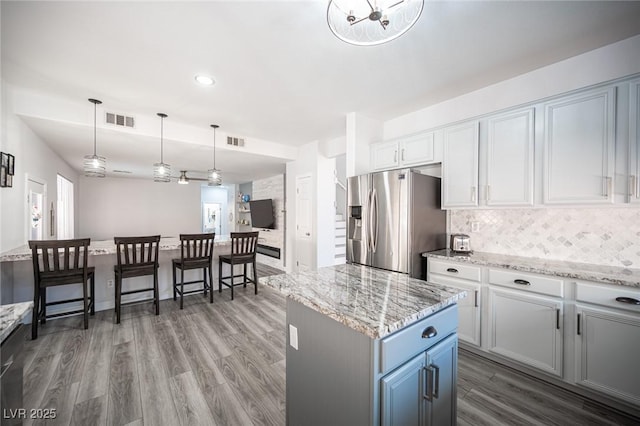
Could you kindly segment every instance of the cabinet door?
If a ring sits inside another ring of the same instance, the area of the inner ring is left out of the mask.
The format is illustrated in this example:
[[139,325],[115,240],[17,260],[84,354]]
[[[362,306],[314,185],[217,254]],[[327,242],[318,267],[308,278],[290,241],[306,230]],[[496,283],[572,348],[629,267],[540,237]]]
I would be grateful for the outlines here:
[[475,121],[444,129],[444,140],[442,174],[443,197],[442,204],[443,209],[459,207],[473,207],[478,205],[478,153],[479,123]]
[[638,365],[640,350],[640,316],[611,309],[593,308],[587,305],[577,304],[576,351],[576,376],[578,384],[610,395],[632,403],[640,406],[640,369]]
[[487,185],[485,189],[486,204],[492,206],[510,206],[533,205],[533,187],[534,131],[534,109],[525,110],[501,115],[488,119],[487,162]]
[[545,204],[590,203],[613,203],[613,189],[615,133],[615,88],[597,90],[551,102],[545,105],[544,182],[543,195]]
[[629,156],[629,186],[628,194],[630,203],[640,203],[640,80],[635,80],[630,83],[630,127]]
[[467,291],[468,295],[463,299],[457,302],[458,306],[458,326],[457,333],[460,340],[479,347],[481,343],[480,336],[480,323],[481,301],[480,284],[476,284],[435,274],[429,273],[428,281],[434,283],[461,289]]
[[525,292],[504,290],[490,286],[489,291],[489,350],[517,361],[558,376],[562,376],[562,311],[563,305],[561,300],[553,298],[532,295]]
[[384,142],[371,145],[371,151],[372,169],[379,170],[396,168],[399,166],[398,143],[396,140],[391,142]]
[[400,160],[401,164],[407,166],[423,164],[427,164],[434,161],[434,132],[417,135],[413,137],[402,141],[400,145]]
[[425,355],[422,353],[381,379],[381,423],[383,426],[404,425],[417,425],[421,424],[424,414],[424,401],[422,389],[424,388],[425,364]]
[[457,336],[454,334],[427,351],[427,360],[426,364],[427,376],[426,393],[425,397],[427,401],[426,405],[425,420],[423,424],[436,426],[445,425],[452,425],[456,424],[457,390]]

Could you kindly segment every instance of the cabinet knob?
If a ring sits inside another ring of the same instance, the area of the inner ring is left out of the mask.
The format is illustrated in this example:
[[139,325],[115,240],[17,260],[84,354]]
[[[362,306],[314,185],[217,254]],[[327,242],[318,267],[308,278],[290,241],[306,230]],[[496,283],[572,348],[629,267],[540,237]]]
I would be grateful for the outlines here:
[[437,331],[435,327],[431,326],[428,326],[422,333],[422,338],[431,338],[436,336],[437,335]]
[[640,300],[634,298],[628,297],[618,297],[615,299],[617,302],[635,305],[640,305]]

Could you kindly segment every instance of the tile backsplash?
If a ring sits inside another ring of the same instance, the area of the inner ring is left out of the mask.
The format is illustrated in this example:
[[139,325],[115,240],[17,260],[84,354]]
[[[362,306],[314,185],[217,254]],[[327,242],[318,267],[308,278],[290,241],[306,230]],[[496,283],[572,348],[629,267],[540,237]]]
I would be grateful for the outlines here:
[[[601,208],[561,209],[546,209],[474,210],[451,210],[449,219],[450,233],[464,233],[470,235],[472,249],[476,251],[570,261],[623,267],[640,268],[640,208]],[[473,222],[477,222],[479,230],[471,232]]]

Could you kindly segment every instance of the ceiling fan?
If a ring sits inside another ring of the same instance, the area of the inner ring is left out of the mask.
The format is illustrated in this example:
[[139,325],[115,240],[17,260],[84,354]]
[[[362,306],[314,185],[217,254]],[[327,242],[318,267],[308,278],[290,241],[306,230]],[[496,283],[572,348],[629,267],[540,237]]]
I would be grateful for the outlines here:
[[180,172],[180,176],[178,177],[172,177],[176,179],[177,179],[178,184],[187,184],[191,181],[208,181],[208,178],[188,177],[187,174],[189,171],[185,170],[181,170]]

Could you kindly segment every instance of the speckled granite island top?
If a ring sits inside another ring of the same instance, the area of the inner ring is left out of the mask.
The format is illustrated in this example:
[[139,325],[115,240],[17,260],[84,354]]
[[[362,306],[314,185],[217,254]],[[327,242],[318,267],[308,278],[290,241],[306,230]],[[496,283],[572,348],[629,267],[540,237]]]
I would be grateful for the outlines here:
[[[112,238],[111,240],[101,240],[91,241],[88,251],[89,255],[108,255],[116,253],[116,246]],[[25,245],[1,254],[0,255],[0,262],[6,262],[31,260],[32,254],[31,249]],[[162,237],[159,244],[159,251],[174,250],[179,250],[181,246],[180,238],[176,237]],[[230,245],[230,236],[216,236],[214,241],[215,247]]]
[[381,338],[435,312],[455,303],[466,296],[466,292],[456,289],[411,278],[407,275],[358,265],[347,264],[322,268],[317,270],[270,276],[260,279],[260,283],[275,289],[294,300],[374,339]]
[[33,302],[24,302],[5,305],[0,305],[0,342],[4,341],[11,333],[12,331],[16,329],[26,316],[30,314],[33,307]]
[[635,269],[603,265],[598,265],[582,263],[535,258],[480,252],[474,252],[469,255],[462,255],[454,253],[449,250],[439,250],[434,252],[424,253],[423,256],[462,262],[484,266],[497,267],[526,272],[550,275],[573,279],[640,288],[640,269]]

